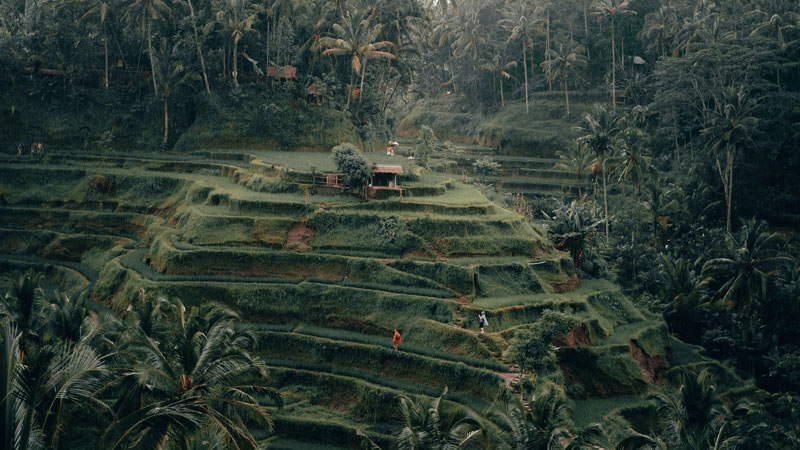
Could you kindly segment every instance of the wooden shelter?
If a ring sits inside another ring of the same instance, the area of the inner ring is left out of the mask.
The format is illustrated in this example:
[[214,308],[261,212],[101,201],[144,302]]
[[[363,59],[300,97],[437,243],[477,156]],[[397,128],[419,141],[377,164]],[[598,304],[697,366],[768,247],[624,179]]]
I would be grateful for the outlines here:
[[402,166],[398,165],[377,165],[375,168],[371,169],[370,184],[367,193],[369,197],[376,198],[378,194],[378,191],[396,191],[402,199],[403,190],[397,183],[397,175],[403,173]]

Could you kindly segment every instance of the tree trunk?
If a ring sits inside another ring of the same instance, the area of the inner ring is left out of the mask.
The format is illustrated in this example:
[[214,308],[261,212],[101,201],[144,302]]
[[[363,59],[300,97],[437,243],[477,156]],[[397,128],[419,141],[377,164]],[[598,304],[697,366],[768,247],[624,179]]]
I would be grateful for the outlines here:
[[107,90],[109,87],[109,63],[108,48],[107,37],[104,36],[104,41],[105,63],[105,67],[104,88]]
[[565,91],[566,107],[567,117],[571,116],[570,115],[569,95],[567,78],[565,75],[564,80],[564,87]]
[[363,58],[363,63],[361,66],[361,77],[359,95],[358,103],[360,105],[363,94],[364,79],[365,79],[366,66],[368,59],[365,55]]
[[734,150],[729,148],[727,157],[728,161],[728,173],[727,206],[727,223],[726,227],[728,232],[731,232],[731,213],[732,207],[733,185],[734,156]]
[[[546,10],[546,46],[545,57],[546,61],[550,62],[550,51],[551,47],[550,34],[550,21],[549,6]],[[552,92],[552,81],[548,78],[548,90]]]
[[352,91],[353,78],[354,78],[353,72],[351,69],[351,75],[350,82],[347,86],[348,93],[347,94],[347,99],[346,103],[345,108],[343,111],[343,117],[345,117],[351,101]]
[[501,74],[500,79],[500,86],[501,100],[501,104],[504,108],[504,96],[503,83],[502,79],[503,77]]
[[195,13],[193,7],[191,0],[187,0],[190,11],[197,53],[199,58],[200,63],[203,77],[206,89],[208,94],[211,94],[211,92],[202,52],[197,30]]
[[587,56],[587,61],[590,61],[589,39],[588,20],[588,5],[590,0],[584,0],[583,4],[584,8],[583,7],[584,22],[585,36]]
[[611,18],[611,35],[612,57],[612,104],[615,111],[616,109],[616,89],[615,66],[615,32],[614,34],[615,24],[614,16],[612,13]]
[[525,97],[526,115],[529,115],[529,105],[528,82],[527,62],[526,55],[526,45],[525,38],[523,35],[523,65],[524,69],[525,87]]
[[223,78],[226,79],[228,78],[227,65],[227,45],[223,45],[222,48],[221,57],[222,55]]
[[232,73],[234,86],[237,88],[239,87],[238,79],[237,64],[238,56],[237,58],[238,52],[238,42],[239,38],[238,36],[234,38],[233,48],[232,61]]
[[168,113],[168,96],[164,95],[164,131],[163,144],[166,145],[168,141],[168,130],[169,126]]
[[147,28],[148,48],[150,60],[151,68],[151,73],[153,82],[154,90],[155,95],[158,96],[158,92],[157,83],[155,77],[156,70],[156,66],[154,62],[151,41],[151,21],[147,19]]
[[605,217],[605,225],[606,243],[608,246],[609,240],[609,220],[607,200],[606,170],[605,169],[605,157],[603,156],[601,161],[601,165],[603,186],[604,207]]

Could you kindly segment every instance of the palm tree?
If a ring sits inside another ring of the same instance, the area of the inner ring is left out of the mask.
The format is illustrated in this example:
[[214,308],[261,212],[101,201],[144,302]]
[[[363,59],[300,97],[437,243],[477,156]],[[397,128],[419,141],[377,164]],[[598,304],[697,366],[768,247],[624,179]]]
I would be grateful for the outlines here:
[[635,190],[637,197],[641,192],[641,186],[648,176],[654,173],[654,169],[650,162],[651,158],[648,154],[649,150],[646,146],[646,142],[647,136],[639,129],[635,127],[629,127],[617,135],[616,144],[616,148],[619,152],[618,156],[609,161],[615,165],[615,170],[618,174],[618,183],[626,179],[630,181]]
[[544,61],[541,64],[549,82],[561,80],[564,88],[565,95],[566,113],[567,117],[570,117],[569,95],[568,82],[571,75],[579,74],[587,65],[587,61],[585,56],[583,47],[570,45],[566,47],[563,43],[559,43],[558,50],[551,49],[551,57],[549,61]]
[[430,450],[463,449],[470,448],[478,445],[482,432],[478,421],[474,414],[459,406],[455,410],[444,411],[442,407],[442,400],[447,392],[447,387],[438,398],[428,402],[417,402],[406,396],[398,396],[398,405],[402,428],[397,431],[395,441],[395,449],[400,450]]
[[484,415],[503,432],[501,435],[505,444],[512,450],[525,450],[529,448],[530,439],[527,420],[528,416],[527,412],[520,400],[512,395],[509,391],[504,391],[505,394],[500,405],[495,405]]
[[569,437],[568,425],[571,412],[569,407],[562,397],[551,391],[546,391],[534,396],[531,402],[529,402],[530,410],[527,417],[530,444],[527,448],[539,450],[549,450],[561,447],[561,442]]
[[611,36],[612,78],[612,104],[616,109],[616,71],[615,28],[615,24],[617,16],[622,17],[626,15],[636,14],[635,11],[630,10],[630,0],[598,0],[593,7],[594,10],[593,14],[598,16],[601,19],[610,20],[611,25],[610,32]]
[[28,354],[23,365],[20,343],[22,335],[13,324],[0,320],[0,421],[2,428],[0,435],[2,448],[18,450],[41,448],[57,448],[66,431],[69,420],[75,417],[77,409],[101,414],[109,409],[97,399],[98,394],[111,375],[110,370],[94,350],[83,344],[60,344],[44,346]]
[[[130,329],[120,344],[120,354],[126,356],[123,367],[129,367],[113,389],[123,393],[114,408],[115,418],[102,437],[108,448],[114,449],[134,443],[139,448],[160,448],[171,443],[182,445],[185,439],[201,430],[237,448],[256,448],[257,444],[245,424],[257,423],[271,430],[272,422],[269,414],[259,402],[257,396],[266,395],[280,406],[280,395],[273,389],[264,387],[266,368],[243,348],[254,343],[254,335],[246,329],[233,325],[238,316],[230,310],[209,304],[186,313],[184,305],[178,300],[158,299],[159,306],[148,308],[149,313],[133,315]],[[146,325],[155,335],[147,335],[141,320],[161,322],[159,326]]]
[[152,74],[154,90],[154,94],[158,97],[158,90],[157,81],[154,74],[156,70],[152,45],[152,21],[159,20],[167,18],[170,14],[170,7],[162,0],[130,0],[124,15],[124,17],[129,26],[138,28],[140,33],[146,34]]
[[563,151],[558,151],[557,154],[559,161],[554,164],[554,169],[563,170],[576,174],[578,182],[578,197],[582,199],[582,179],[586,172],[590,169],[592,157],[589,152],[585,151],[585,146],[578,144]]
[[162,38],[159,48],[158,54],[156,58],[159,77],[159,85],[161,88],[161,94],[163,102],[164,118],[164,134],[162,144],[166,145],[168,141],[169,129],[169,99],[173,91],[182,84],[188,81],[199,79],[199,75],[195,72],[187,71],[176,54],[180,50],[169,45],[167,39]]
[[487,412],[487,417],[503,431],[504,442],[511,450],[580,450],[588,448],[597,442],[602,433],[602,428],[597,424],[591,424],[584,429],[576,433],[571,431],[569,427],[571,410],[562,397],[550,391],[546,391],[533,395],[527,411],[520,399],[507,397],[503,399],[500,407],[495,406]]
[[43,274],[31,269],[23,273],[18,272],[4,275],[0,282],[0,286],[4,292],[0,308],[0,317],[16,325],[21,334],[19,345],[21,353],[21,358],[37,348],[43,338],[42,333],[46,325],[44,312],[47,303],[40,288],[40,284],[44,278]]
[[[319,40],[320,46],[327,48],[322,53],[323,55],[346,56],[350,58],[351,72],[350,87],[353,82],[353,76],[360,72],[361,76],[360,88],[359,93],[363,91],[367,59],[394,59],[396,55],[382,50],[394,47],[391,41],[376,41],[381,32],[382,24],[372,25],[370,17],[362,18],[355,16],[347,11],[341,22],[333,25],[333,30],[339,38],[324,37]],[[351,100],[352,89],[348,86],[348,93],[347,102],[343,114],[347,113]]]
[[662,189],[658,179],[657,172],[655,172],[655,177],[645,184],[645,193],[644,204],[650,219],[653,235],[653,239],[654,245],[658,245],[658,230],[659,226],[666,229],[671,217],[675,223],[675,216],[687,216],[688,213],[683,206],[685,199],[682,191],[678,188],[673,187],[666,189]]
[[468,55],[474,61],[478,61],[480,54],[479,50],[486,41],[485,34],[481,26],[481,16],[478,4],[472,5],[467,4],[459,12],[458,19],[460,22],[454,32],[454,38],[451,45],[456,56]]
[[[758,103],[746,94],[743,88],[738,89],[732,86],[725,86],[719,92],[714,94],[714,106],[708,110],[707,126],[701,130],[701,134],[706,136],[707,147],[712,156],[716,158],[716,166],[723,185],[724,197],[726,204],[726,231],[731,232],[731,218],[735,161],[736,153],[748,147],[756,147],[755,141],[751,137],[757,128],[759,120],[754,113]],[[719,156],[720,152],[726,156],[724,168],[720,163]]]
[[644,26],[638,35],[639,39],[645,43],[647,50],[661,57],[667,55],[666,48],[668,44],[673,41],[674,25],[676,20],[673,6],[668,4],[660,6],[657,10],[646,15]]
[[309,70],[308,79],[313,78],[314,68],[317,61],[320,49],[319,42],[322,37],[323,30],[327,29],[329,25],[329,21],[333,16],[335,6],[324,0],[316,0],[311,2],[303,11],[301,18],[301,22],[310,25],[310,34],[307,40],[298,48],[297,55],[300,56],[307,52],[311,52],[311,62]]
[[684,370],[679,375],[680,385],[676,393],[654,393],[648,397],[655,402],[662,426],[661,434],[650,436],[630,430],[627,437],[618,444],[617,449],[664,449],[681,449],[718,450],[734,448],[738,438],[728,433],[728,426],[731,422],[732,415],[716,393],[711,380],[711,373],[706,370],[697,375]]
[[[238,77],[238,44],[245,34],[254,31],[252,27],[257,17],[257,12],[247,0],[228,0],[225,4],[225,8],[217,11],[215,18],[215,23],[221,25],[223,35],[228,36],[232,42],[232,77],[234,86],[239,88]],[[214,26],[212,21],[208,26]]]
[[[800,21],[800,14],[792,11],[788,11],[781,14],[770,14],[761,10],[757,10],[752,13],[759,21],[755,26],[749,36],[763,35],[769,38],[774,39],[780,44],[781,51],[794,46],[800,41],[796,40],[790,40],[787,32],[792,33],[797,32]],[[780,65],[776,65],[776,81],[779,88],[781,87],[780,76]]]
[[522,49],[524,76],[525,90],[526,114],[529,114],[529,102],[528,69],[527,59],[528,47],[533,54],[534,48],[534,35],[536,27],[540,19],[538,17],[540,10],[532,7],[530,3],[524,0],[520,0],[511,4],[509,8],[504,11],[504,19],[498,23],[505,28],[509,34],[509,41],[520,40],[522,44]]
[[597,214],[594,206],[589,208],[589,204],[573,200],[569,204],[559,202],[550,215],[545,214],[548,232],[558,249],[569,252],[573,260],[575,267],[580,267],[582,262],[585,249],[587,243],[598,227],[605,220],[597,218]]
[[703,285],[717,286],[716,297],[724,303],[739,309],[747,308],[748,316],[752,315],[753,300],[757,298],[765,299],[769,274],[782,265],[791,263],[792,258],[776,255],[776,247],[781,239],[779,233],[769,233],[767,222],[752,220],[742,221],[740,230],[736,233],[726,233],[726,255],[706,262],[702,267]]
[[[545,28],[545,61],[550,61],[552,48],[551,41],[551,14],[552,0],[536,0],[537,6],[544,10],[544,17],[543,21]],[[548,90],[552,90],[552,83],[549,82]]]
[[189,8],[194,36],[198,58],[201,66],[202,74],[206,89],[207,93],[211,95],[211,92],[206,69],[205,67],[201,44],[198,33],[197,28],[196,18],[194,8],[191,0],[187,0]]
[[509,79],[513,76],[508,72],[517,66],[517,61],[505,61],[499,53],[497,53],[490,59],[484,59],[480,67],[480,69],[490,72],[495,77],[499,79],[501,102],[502,106],[504,106],[504,98],[503,79]]
[[588,133],[577,140],[584,145],[596,155],[596,163],[602,173],[605,225],[606,243],[609,243],[609,233],[606,173],[605,163],[607,154],[613,152],[613,139],[618,132],[618,126],[620,118],[613,109],[610,111],[602,105],[595,105],[591,113],[587,112],[584,116],[584,125],[583,130]]
[[103,33],[103,40],[105,59],[104,86],[105,90],[109,88],[109,63],[108,48],[107,25],[107,20],[110,9],[110,0],[97,0],[91,7],[78,21],[78,26],[86,18],[92,15],[98,15]]

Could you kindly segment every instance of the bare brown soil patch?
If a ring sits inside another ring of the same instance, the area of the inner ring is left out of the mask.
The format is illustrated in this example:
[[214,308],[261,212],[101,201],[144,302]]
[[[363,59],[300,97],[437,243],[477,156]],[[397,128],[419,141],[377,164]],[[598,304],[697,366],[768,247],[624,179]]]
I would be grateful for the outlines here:
[[314,236],[315,235],[315,231],[307,227],[303,223],[298,223],[291,228],[288,232],[285,246],[296,243],[307,245]]

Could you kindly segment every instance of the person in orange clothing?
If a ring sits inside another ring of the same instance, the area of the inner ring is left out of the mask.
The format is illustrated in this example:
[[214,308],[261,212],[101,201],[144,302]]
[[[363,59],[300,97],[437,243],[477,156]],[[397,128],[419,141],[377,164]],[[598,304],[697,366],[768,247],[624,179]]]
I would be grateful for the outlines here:
[[395,329],[394,328],[393,341],[393,348],[395,351],[398,350],[398,346],[401,342],[402,341],[400,333]]

